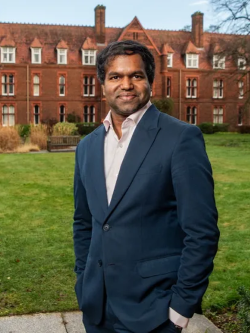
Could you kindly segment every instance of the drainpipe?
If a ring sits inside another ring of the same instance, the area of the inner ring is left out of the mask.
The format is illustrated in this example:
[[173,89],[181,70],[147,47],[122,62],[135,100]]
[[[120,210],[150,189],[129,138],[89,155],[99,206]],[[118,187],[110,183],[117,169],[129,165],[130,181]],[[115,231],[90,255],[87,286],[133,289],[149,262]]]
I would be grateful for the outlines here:
[[27,124],[31,123],[30,122],[29,109],[29,96],[30,98],[29,93],[29,65],[27,65]]
[[180,68],[179,73],[179,117],[180,121],[182,117],[181,108],[182,107],[181,100],[181,88],[182,72]]

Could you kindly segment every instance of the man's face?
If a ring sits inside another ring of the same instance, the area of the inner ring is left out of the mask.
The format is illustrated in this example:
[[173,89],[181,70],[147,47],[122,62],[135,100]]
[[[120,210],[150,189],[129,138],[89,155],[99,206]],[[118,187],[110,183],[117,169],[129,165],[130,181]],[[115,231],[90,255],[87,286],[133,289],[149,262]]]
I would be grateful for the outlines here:
[[103,93],[106,97],[106,99],[112,111],[122,116],[126,117],[137,111],[147,103],[150,97],[151,88],[147,77],[143,60],[139,54],[134,54],[132,55],[120,55],[115,57],[106,67],[106,74],[104,83],[102,87],[103,89]]

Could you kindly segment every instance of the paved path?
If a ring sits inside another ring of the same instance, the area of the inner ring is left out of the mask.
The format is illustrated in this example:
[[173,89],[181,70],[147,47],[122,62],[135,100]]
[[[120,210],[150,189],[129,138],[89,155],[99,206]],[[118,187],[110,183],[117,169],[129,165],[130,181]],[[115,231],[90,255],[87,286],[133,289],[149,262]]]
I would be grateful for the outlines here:
[[[86,333],[81,320],[81,312],[68,312],[66,313],[51,313],[39,314],[16,316],[0,317],[0,333]],[[195,315],[190,321],[188,329],[183,330],[183,333],[220,333],[221,331],[211,323],[208,319],[203,316],[199,315]]]

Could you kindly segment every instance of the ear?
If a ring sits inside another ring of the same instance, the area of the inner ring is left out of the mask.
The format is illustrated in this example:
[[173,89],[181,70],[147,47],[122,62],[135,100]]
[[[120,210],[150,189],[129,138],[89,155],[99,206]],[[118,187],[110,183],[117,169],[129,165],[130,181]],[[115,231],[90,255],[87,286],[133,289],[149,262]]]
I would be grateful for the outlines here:
[[105,95],[105,90],[104,85],[101,85],[102,93],[104,97]]

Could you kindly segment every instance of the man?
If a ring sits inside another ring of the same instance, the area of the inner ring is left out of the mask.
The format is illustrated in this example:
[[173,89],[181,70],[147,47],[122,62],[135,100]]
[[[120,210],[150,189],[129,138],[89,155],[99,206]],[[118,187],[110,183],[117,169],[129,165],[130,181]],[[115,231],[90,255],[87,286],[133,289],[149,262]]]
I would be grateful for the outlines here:
[[74,226],[74,244],[76,260],[75,270],[77,274],[76,293],[87,333],[109,332],[162,333],[178,332],[187,325],[189,318],[200,309],[201,301],[208,284],[208,278],[213,268],[213,259],[216,253],[219,234],[217,227],[217,211],[215,206],[211,168],[204,147],[204,142],[200,130],[195,126],[187,124],[160,112],[150,103],[150,95],[155,69],[154,58],[146,47],[134,41],[113,42],[99,53],[97,61],[98,77],[102,85],[103,93],[110,107],[110,111],[101,126],[81,141],[77,148],[76,155],[74,190],[75,203]]

